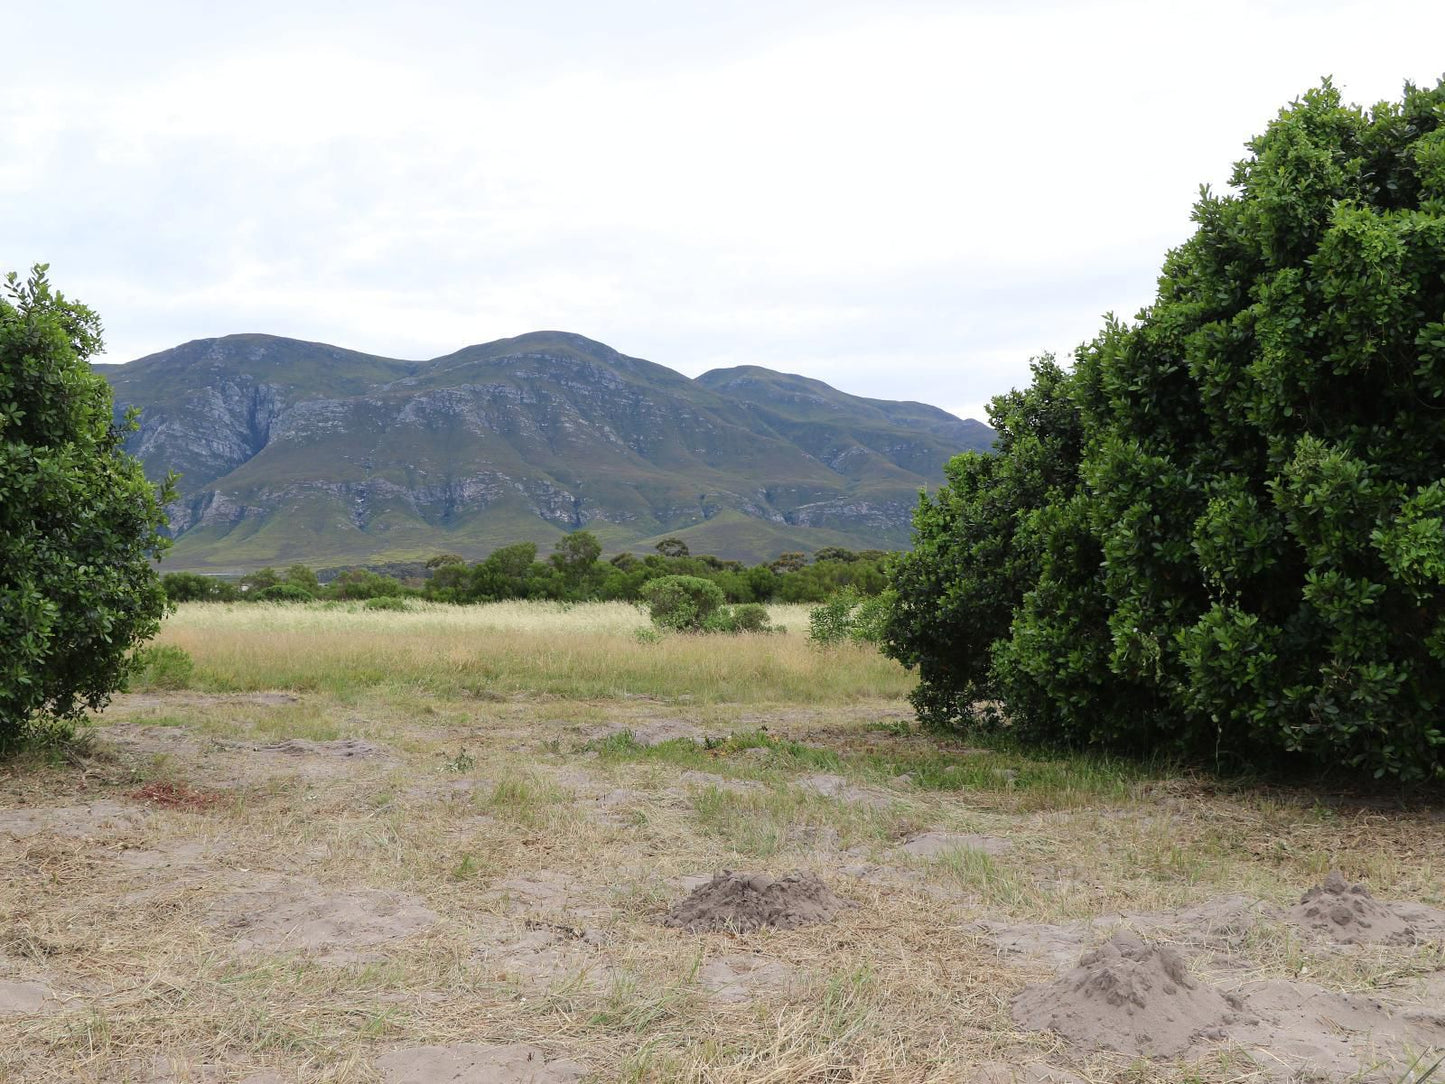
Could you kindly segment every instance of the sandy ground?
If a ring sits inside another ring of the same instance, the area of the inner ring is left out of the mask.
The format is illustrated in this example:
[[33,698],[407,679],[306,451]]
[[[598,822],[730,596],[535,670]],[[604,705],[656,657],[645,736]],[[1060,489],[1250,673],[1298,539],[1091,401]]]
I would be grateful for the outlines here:
[[[904,712],[892,701],[838,711],[663,712],[657,704],[360,705],[269,694],[224,698],[188,693],[125,698],[104,716],[89,759],[0,774],[0,1081],[557,1083],[624,1080],[773,1081],[1407,1081],[1445,1047],[1445,826],[1436,813],[1320,808],[1287,796],[1223,796],[1163,781],[1116,800],[1015,790],[932,790],[825,754],[917,752],[917,739],[887,736]],[[731,733],[765,728],[819,752],[815,763],[718,745]],[[609,760],[598,747],[626,730],[643,753]],[[695,742],[697,764],[651,758],[647,750]]]

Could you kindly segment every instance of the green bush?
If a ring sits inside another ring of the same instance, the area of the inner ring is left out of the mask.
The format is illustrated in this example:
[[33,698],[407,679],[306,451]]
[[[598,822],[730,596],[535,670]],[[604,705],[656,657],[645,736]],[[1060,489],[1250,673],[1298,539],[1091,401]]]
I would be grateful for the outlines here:
[[994,401],[1000,454],[953,461],[947,487],[919,507],[916,550],[895,569],[899,599],[886,631],[889,651],[920,670],[919,706],[926,723],[967,726],[977,698],[1001,695],[1014,726],[1028,737],[1134,751],[1173,750],[1234,766],[1335,768],[1408,782],[1445,776],[1445,149],[1444,83],[1366,112],[1344,105],[1328,82],[1283,111],[1234,170],[1232,195],[1201,194],[1193,237],[1166,257],[1155,302],[1131,326],[1113,320],[1079,352],[1073,374],[1037,369],[1033,388]]
[[260,591],[253,596],[256,601],[263,602],[309,602],[314,600],[314,596],[307,590],[295,584],[284,582],[275,584]]
[[379,597],[402,596],[407,589],[395,578],[377,573],[367,569],[348,569],[337,576],[328,586],[329,592],[337,598],[344,600],[362,600]]
[[403,598],[394,596],[379,596],[365,600],[362,604],[362,608],[369,611],[406,611],[408,607],[406,602]]
[[767,608],[760,604],[748,603],[734,606],[722,606],[705,619],[702,626],[703,632],[733,634],[751,632],[773,632]]
[[848,586],[835,592],[812,610],[809,619],[809,641],[820,646],[831,646],[846,642],[878,644],[882,642],[886,624],[896,600],[892,589],[876,595],[865,595],[854,586]]
[[723,606],[725,599],[722,589],[709,580],[690,576],[664,576],[649,582],[641,588],[642,597],[649,605],[650,616],[654,624],[661,628],[677,631],[701,631],[710,617]]
[[132,658],[131,670],[126,687],[131,690],[150,690],[155,689],[174,690],[187,688],[191,682],[194,670],[194,662],[187,652],[175,645],[152,645],[138,648]]

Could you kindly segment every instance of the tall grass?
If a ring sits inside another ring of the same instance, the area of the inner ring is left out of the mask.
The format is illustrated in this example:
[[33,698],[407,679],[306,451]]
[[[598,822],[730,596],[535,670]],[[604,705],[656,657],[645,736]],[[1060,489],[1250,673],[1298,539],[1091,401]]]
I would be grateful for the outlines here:
[[505,695],[533,693],[583,699],[638,696],[691,699],[697,702],[846,702],[863,698],[901,696],[912,686],[908,673],[867,646],[817,650],[806,641],[807,607],[770,607],[773,621],[790,628],[786,633],[709,636],[670,635],[647,643],[637,633],[650,626],[643,611],[623,603],[562,604],[514,602],[462,607],[414,603],[406,612],[372,611],[348,606],[185,604],[164,624],[159,642],[183,648],[195,660],[194,686],[220,691],[286,689],[340,693],[359,688],[412,688],[441,695]]

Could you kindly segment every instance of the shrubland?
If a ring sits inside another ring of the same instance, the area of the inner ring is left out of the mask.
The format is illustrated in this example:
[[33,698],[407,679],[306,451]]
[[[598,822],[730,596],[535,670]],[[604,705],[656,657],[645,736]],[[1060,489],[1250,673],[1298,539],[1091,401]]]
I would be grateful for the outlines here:
[[[773,561],[751,566],[709,555],[692,555],[680,539],[664,539],[652,553],[641,556],[625,551],[603,561],[601,545],[592,533],[581,529],[561,538],[552,554],[541,560],[535,542],[503,546],[475,564],[456,554],[439,554],[417,568],[417,576],[401,578],[366,568],[347,569],[321,574],[301,563],[282,570],[266,567],[232,580],[183,571],[166,573],[161,579],[172,602],[342,600],[405,596],[461,604],[529,599],[555,601],[646,601],[649,583],[675,576],[703,580],[717,587],[727,605],[818,602],[841,589],[874,596],[886,586],[886,564],[892,555],[878,550],[854,551],[835,546],[823,547],[809,558],[800,553],[784,554]],[[754,620],[746,610],[742,621]]]

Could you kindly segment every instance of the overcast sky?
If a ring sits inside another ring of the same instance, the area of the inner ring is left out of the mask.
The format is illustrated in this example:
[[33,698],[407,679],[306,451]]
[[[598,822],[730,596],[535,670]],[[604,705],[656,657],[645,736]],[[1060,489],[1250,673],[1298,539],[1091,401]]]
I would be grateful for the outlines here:
[[1445,2],[1066,3],[609,0],[548,3],[344,2],[142,3],[0,0],[0,271],[49,261],[56,286],[101,312],[111,361],[126,361],[191,339],[255,330],[416,360],[535,329],[572,330],[693,375],[718,366],[757,364],[816,377],[855,394],[924,401],[979,419],[990,396],[1026,382],[1029,357],[1048,350],[1064,355],[1097,332],[1106,311],[1131,316],[1149,301],[1164,252],[1187,237],[1199,184],[1223,187],[1246,142],[1287,102],[1330,74],[1352,102],[1398,98],[1405,79],[1432,85],[1445,70]]

